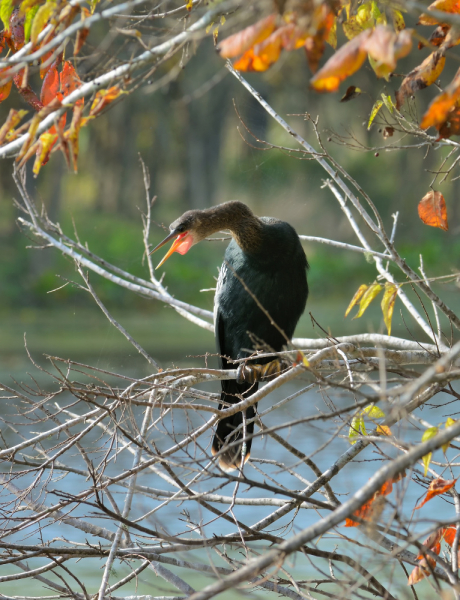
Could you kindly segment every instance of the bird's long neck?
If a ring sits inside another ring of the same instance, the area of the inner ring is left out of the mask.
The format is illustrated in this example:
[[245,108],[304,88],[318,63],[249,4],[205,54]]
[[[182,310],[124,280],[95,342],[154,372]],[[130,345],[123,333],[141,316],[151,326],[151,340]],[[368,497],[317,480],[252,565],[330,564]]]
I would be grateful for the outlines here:
[[243,251],[249,253],[258,251],[261,247],[263,239],[263,223],[247,206],[239,202],[229,202],[207,210],[207,226],[213,233],[224,230],[229,230],[237,243]]

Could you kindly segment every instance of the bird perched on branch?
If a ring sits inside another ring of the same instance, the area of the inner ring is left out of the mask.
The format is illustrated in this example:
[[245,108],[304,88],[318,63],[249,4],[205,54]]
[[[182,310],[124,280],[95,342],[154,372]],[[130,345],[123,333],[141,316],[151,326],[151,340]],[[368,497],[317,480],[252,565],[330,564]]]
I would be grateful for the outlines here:
[[[170,234],[152,250],[152,253],[174,238],[173,244],[157,268],[161,266],[174,252],[185,254],[194,245],[214,233],[229,229],[233,238],[226,250],[216,289],[214,316],[217,348],[223,370],[235,368],[232,360],[246,358],[256,346],[278,352],[291,340],[297,323],[305,308],[308,294],[307,275],[308,263],[297,233],[291,225],[278,219],[255,216],[244,203],[232,201],[204,210],[189,210],[170,225]],[[213,440],[212,449],[214,455],[219,454],[219,465],[226,471],[241,467],[250,456],[256,406],[251,406],[244,413],[240,412],[220,420]],[[258,383],[240,377],[236,380],[221,381],[222,388],[220,410],[243,400],[257,391]],[[273,359],[266,357],[255,360],[257,364],[265,364]]]

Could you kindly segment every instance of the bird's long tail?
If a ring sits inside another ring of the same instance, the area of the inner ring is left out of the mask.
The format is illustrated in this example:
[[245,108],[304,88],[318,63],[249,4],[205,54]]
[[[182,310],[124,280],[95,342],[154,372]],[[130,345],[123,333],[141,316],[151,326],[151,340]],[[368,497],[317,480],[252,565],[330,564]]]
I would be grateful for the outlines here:
[[[219,454],[219,466],[226,472],[242,467],[242,453],[244,453],[244,463],[249,459],[254,428],[254,423],[252,420],[255,415],[256,406],[248,408],[245,412],[244,410],[246,425],[242,427],[243,421],[243,412],[239,412],[232,415],[219,421],[213,440],[212,447],[212,451],[213,455]],[[256,392],[258,387],[257,383],[252,384],[246,383],[238,383],[234,380],[222,381],[222,387],[221,400],[223,403],[234,404],[241,401],[238,396],[242,396],[246,397]],[[226,404],[220,404],[219,409],[226,407]]]

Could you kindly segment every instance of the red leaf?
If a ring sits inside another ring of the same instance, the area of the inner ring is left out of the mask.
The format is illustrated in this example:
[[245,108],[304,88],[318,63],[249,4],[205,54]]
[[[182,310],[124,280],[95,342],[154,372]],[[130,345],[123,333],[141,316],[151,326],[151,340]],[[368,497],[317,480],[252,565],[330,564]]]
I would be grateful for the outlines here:
[[[81,86],[81,81],[73,65],[69,61],[65,61],[63,67],[60,77],[61,91],[64,98],[76,90]],[[76,105],[83,106],[84,102],[84,98],[82,98],[76,102]]]
[[[444,231],[448,231],[447,211],[445,201],[442,194],[437,191],[430,191],[423,197],[418,206],[418,214],[423,223],[427,224],[427,225],[443,229]],[[453,480],[451,487],[454,485],[456,480]],[[434,483],[439,480],[435,480],[430,486]]]
[[43,81],[40,98],[44,106],[48,105],[52,100],[56,98],[59,92],[59,77],[57,67],[58,63],[57,58],[50,66]]

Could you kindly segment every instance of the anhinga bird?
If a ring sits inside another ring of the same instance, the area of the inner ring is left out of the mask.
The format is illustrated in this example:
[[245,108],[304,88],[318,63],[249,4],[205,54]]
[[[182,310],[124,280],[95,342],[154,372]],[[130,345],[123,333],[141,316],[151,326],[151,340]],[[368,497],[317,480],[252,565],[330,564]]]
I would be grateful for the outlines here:
[[[237,201],[232,201],[204,210],[189,210],[170,225],[170,233],[152,252],[156,250],[174,238],[174,243],[157,268],[163,264],[174,251],[184,255],[192,246],[214,233],[229,229],[233,238],[227,248],[216,288],[214,313],[215,335],[222,369],[236,368],[230,361],[248,357],[256,345],[266,347],[278,353],[292,337],[297,323],[305,308],[308,292],[306,272],[308,268],[308,263],[297,233],[291,225],[278,219],[255,216],[247,206]],[[240,412],[219,421],[212,445],[213,455],[219,454],[219,464],[226,471],[242,467],[243,414]],[[257,391],[258,384],[241,379],[221,381],[222,388],[220,409],[238,402]],[[249,458],[256,406],[246,410],[245,447],[244,461]],[[264,364],[273,360],[268,357],[254,360],[258,364]]]

